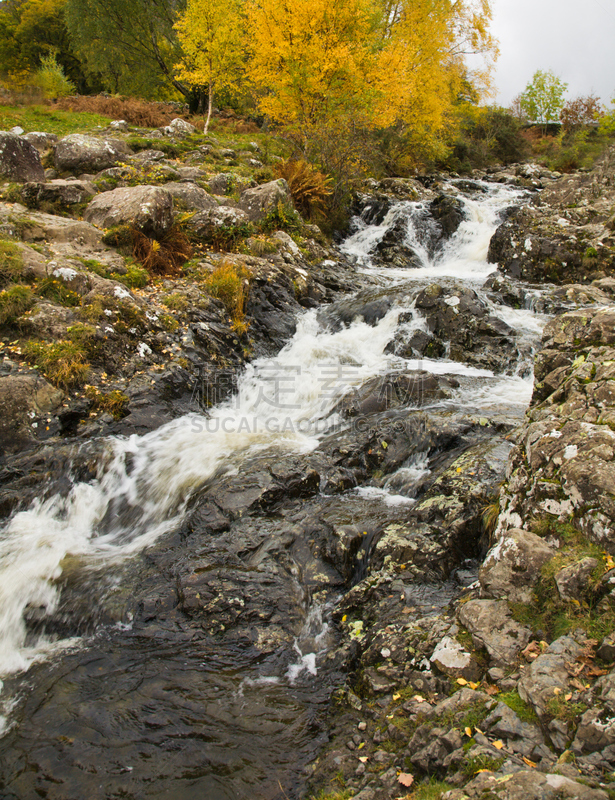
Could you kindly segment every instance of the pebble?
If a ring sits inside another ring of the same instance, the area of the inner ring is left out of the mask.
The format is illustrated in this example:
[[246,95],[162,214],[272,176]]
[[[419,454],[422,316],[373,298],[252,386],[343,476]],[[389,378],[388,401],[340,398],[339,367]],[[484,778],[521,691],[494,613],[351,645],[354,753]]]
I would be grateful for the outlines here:
[[357,727],[361,731],[365,731],[367,728],[367,723],[365,722],[360,722]]

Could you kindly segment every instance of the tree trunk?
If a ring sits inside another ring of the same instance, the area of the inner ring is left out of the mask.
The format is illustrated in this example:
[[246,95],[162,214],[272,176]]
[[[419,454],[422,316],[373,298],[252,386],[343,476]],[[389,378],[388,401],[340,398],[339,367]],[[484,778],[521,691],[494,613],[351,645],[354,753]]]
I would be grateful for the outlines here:
[[213,83],[210,79],[208,90],[208,108],[207,115],[204,126],[204,134],[206,135],[208,132],[208,128],[210,123],[212,111],[213,101],[213,93],[214,95],[213,87]]

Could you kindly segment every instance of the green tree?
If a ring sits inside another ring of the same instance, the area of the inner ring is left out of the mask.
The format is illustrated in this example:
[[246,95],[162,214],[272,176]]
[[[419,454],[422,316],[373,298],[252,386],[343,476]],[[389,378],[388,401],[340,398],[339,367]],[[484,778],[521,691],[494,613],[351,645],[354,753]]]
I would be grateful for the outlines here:
[[549,122],[559,122],[561,112],[564,105],[564,96],[569,85],[555,75],[552,70],[546,71],[539,70],[534,73],[532,80],[526,87],[519,99],[521,111],[526,114],[530,121],[546,126]]
[[184,6],[183,0],[165,0],[66,0],[65,14],[67,27],[75,48],[89,74],[99,77],[108,90],[158,99],[188,94],[190,89],[175,77],[175,66],[181,58],[181,52],[174,25]]
[[242,77],[246,36],[244,18],[242,14],[240,0],[189,0],[186,9],[175,25],[184,55],[178,71],[178,76],[192,86],[206,86],[208,106],[204,129],[204,133],[208,132],[216,89],[237,89]]

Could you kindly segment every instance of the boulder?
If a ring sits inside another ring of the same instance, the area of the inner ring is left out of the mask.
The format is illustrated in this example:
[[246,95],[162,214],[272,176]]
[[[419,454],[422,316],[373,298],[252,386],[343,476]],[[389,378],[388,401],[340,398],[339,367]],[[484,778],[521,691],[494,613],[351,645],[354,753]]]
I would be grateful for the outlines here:
[[512,774],[499,774],[491,772],[482,772],[460,790],[454,790],[447,794],[448,800],[479,800],[487,797],[493,800],[608,800],[608,794],[601,789],[593,788],[560,774],[546,774],[533,770],[520,770]]
[[484,597],[506,600],[511,602],[532,603],[532,590],[540,578],[542,566],[554,556],[555,552],[545,541],[536,535],[520,529],[509,529],[503,538],[488,553],[479,571],[479,579]]
[[22,196],[27,205],[36,207],[43,203],[48,203],[64,207],[87,202],[97,193],[93,184],[88,181],[56,179],[45,183],[29,182],[25,184],[22,190]]
[[238,208],[243,211],[251,222],[257,222],[263,220],[271,211],[275,211],[279,203],[292,207],[293,203],[288,185],[283,178],[260,185],[255,188],[243,190],[238,203]]
[[451,677],[461,677],[467,680],[476,681],[480,679],[481,675],[481,670],[475,658],[455,639],[450,636],[446,636],[437,645],[430,659],[431,663],[435,665],[439,671]]
[[52,421],[52,417],[59,409],[64,398],[64,393],[51,385],[41,377],[34,373],[26,375],[10,375],[0,378],[0,450],[3,454],[16,452],[37,439],[57,432],[57,421]]
[[215,236],[219,228],[231,228],[247,224],[249,219],[246,213],[238,209],[226,206],[222,206],[198,212],[190,219],[186,221],[185,226],[192,235],[199,239],[208,240]]
[[53,147],[58,142],[58,135],[44,132],[30,132],[23,135],[23,138],[36,148],[38,152],[42,154]]
[[188,182],[183,183],[167,183],[164,187],[175,199],[181,201],[189,210],[205,210],[219,207],[217,201],[206,191],[194,183]]
[[120,188],[98,195],[89,205],[84,213],[84,219],[99,227],[104,228],[120,225],[133,225],[147,235],[154,236],[164,234],[172,225],[174,220],[172,195],[162,187],[142,185],[141,186]]
[[13,133],[0,131],[0,178],[14,182],[45,181],[45,173],[37,149],[25,139]]
[[568,689],[569,672],[567,668],[567,663],[573,663],[581,652],[582,648],[574,639],[568,636],[563,636],[553,642],[548,648],[523,670],[518,686],[519,694],[524,701],[530,704],[541,719],[548,717],[548,709],[549,701],[558,693],[565,693]]
[[565,567],[556,573],[554,577],[560,597],[564,601],[578,601],[578,599],[588,593],[589,583],[592,573],[599,565],[598,559],[588,557],[582,559],[574,564]]
[[530,630],[516,622],[512,618],[508,604],[504,601],[488,600],[472,600],[460,606],[458,613],[459,622],[471,633],[475,646],[486,648],[493,666],[509,666],[517,660],[530,639]]
[[59,141],[54,148],[56,170],[78,174],[85,173],[92,174],[113,166],[119,162],[124,161],[131,152],[128,146],[122,140],[108,139],[102,139],[81,134],[70,134]]
[[209,190],[212,194],[222,196],[230,194],[237,188],[238,182],[238,176],[233,173],[219,173],[208,180],[207,185]]
[[449,239],[456,231],[465,218],[464,207],[462,201],[457,198],[441,194],[429,204],[429,209],[432,217],[437,220],[442,230],[444,238]]
[[197,133],[197,128],[191,124],[180,118],[175,118],[166,126],[161,127],[159,130],[165,135],[182,137],[191,135]]

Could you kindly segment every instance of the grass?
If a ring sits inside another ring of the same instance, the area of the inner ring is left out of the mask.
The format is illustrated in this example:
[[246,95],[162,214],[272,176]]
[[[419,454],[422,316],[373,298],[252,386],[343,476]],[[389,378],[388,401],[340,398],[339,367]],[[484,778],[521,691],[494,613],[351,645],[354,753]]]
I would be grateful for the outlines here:
[[90,368],[86,355],[80,345],[74,342],[62,340],[55,342],[36,341],[32,340],[26,343],[23,349],[23,353],[26,360],[40,370],[51,383],[67,391],[82,386],[86,379]]
[[451,791],[454,787],[450,784],[443,781],[440,781],[434,778],[430,778],[428,782],[417,786],[411,794],[407,795],[407,800],[439,800],[445,792]]
[[185,311],[188,307],[188,300],[185,295],[178,293],[174,293],[164,297],[162,300],[163,304],[169,309],[177,311]]
[[38,295],[62,306],[69,307],[75,307],[81,305],[81,296],[77,293],[65,286],[62,280],[49,276],[40,280],[36,289]]
[[532,724],[538,724],[539,720],[532,707],[527,704],[520,696],[516,690],[498,694],[497,700],[504,703],[513,710],[521,721]]
[[[531,527],[534,533],[545,537],[549,536],[558,537],[560,544],[559,553],[542,567],[541,577],[534,590],[535,603],[529,605],[511,602],[511,609],[515,620],[528,627],[535,633],[540,632],[541,637],[551,641],[579,627],[592,638],[601,639],[615,630],[615,610],[600,603],[594,592],[597,583],[608,568],[605,553],[595,545],[589,543],[582,533],[569,523],[563,523],[547,517],[534,521]],[[554,577],[561,569],[587,557],[595,558],[599,564],[592,575],[585,592],[580,597],[567,602],[561,600]]]
[[32,289],[26,286],[20,285],[14,285],[0,292],[0,325],[13,324],[27,311],[34,305],[34,295]]
[[249,274],[244,267],[235,265],[231,262],[224,261],[205,280],[204,287],[209,295],[221,300],[231,318],[233,329],[241,335],[248,329],[245,320],[245,309],[249,288]]
[[0,286],[3,287],[9,284],[19,282],[23,273],[24,265],[23,259],[21,251],[17,245],[10,241],[5,239],[0,239]]
[[494,757],[483,754],[473,756],[469,756],[464,762],[462,767],[463,771],[468,778],[472,778],[480,771],[484,770],[497,771],[505,761],[505,757]]
[[89,385],[86,389],[86,396],[93,401],[93,408],[106,412],[112,415],[116,421],[127,415],[127,408],[129,401],[129,397],[117,389],[107,393],[102,393],[95,387]]
[[81,112],[60,109],[55,106],[36,105],[20,107],[16,106],[0,105],[0,130],[9,130],[16,126],[22,127],[26,132],[43,131],[61,136],[79,132],[86,133],[108,125],[112,118],[95,113]]

